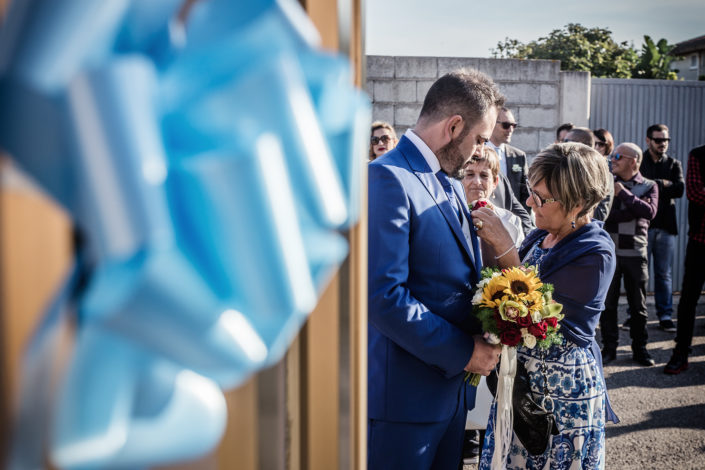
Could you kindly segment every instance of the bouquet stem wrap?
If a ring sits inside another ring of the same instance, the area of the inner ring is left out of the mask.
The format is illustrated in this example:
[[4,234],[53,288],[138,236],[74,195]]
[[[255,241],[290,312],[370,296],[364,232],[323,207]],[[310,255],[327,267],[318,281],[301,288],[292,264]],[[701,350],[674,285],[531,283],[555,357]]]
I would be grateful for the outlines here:
[[504,470],[506,459],[509,453],[513,431],[513,414],[512,399],[514,382],[517,368],[517,355],[516,348],[503,345],[499,370],[496,397],[495,445],[491,468],[493,470]]

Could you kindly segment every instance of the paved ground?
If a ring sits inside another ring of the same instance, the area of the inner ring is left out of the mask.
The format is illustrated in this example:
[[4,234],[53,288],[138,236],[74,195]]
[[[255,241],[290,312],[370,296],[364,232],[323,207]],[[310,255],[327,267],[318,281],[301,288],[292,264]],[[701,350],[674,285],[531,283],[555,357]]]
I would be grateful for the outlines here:
[[[649,320],[649,351],[656,361],[656,367],[644,368],[632,362],[629,335],[628,331],[621,331],[617,360],[605,367],[605,375],[609,394],[614,408],[621,419],[621,423],[607,425],[606,460],[606,469],[637,470],[705,469],[705,299],[703,295],[697,310],[693,343],[694,351],[689,360],[690,369],[676,376],[670,376],[663,373],[663,368],[670,357],[674,342],[675,333],[667,333],[659,330],[652,297],[648,298]],[[626,305],[620,302],[620,324],[626,316]],[[463,470],[477,470],[477,465],[465,465]],[[674,303],[679,300],[676,295]]]

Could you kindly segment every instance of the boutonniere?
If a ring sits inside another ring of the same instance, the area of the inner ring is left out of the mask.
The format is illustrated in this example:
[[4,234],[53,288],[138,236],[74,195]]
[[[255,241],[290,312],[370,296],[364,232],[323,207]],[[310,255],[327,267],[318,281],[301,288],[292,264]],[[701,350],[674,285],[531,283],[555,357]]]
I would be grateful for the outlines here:
[[522,167],[518,164],[514,164],[512,167],[512,171],[516,173],[520,172],[522,171]]

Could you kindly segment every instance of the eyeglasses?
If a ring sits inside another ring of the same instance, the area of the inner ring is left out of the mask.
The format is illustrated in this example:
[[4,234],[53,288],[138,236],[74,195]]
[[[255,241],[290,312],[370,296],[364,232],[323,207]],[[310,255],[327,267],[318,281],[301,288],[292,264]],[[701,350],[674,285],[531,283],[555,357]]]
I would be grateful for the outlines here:
[[623,158],[628,158],[635,159],[638,157],[634,156],[616,153],[612,154],[610,157],[616,161],[618,161]]
[[387,135],[382,135],[381,137],[373,136],[372,136],[370,140],[372,145],[376,145],[381,141],[384,145],[388,144],[391,140],[391,137]]
[[603,147],[607,145],[606,142],[597,140],[595,143],[596,148],[598,146],[599,146]]
[[665,142],[668,142],[672,139],[668,138],[650,138],[650,140],[651,140],[657,144],[661,144]]
[[499,123],[503,129],[507,130],[511,128],[516,128],[518,127],[518,123],[512,122],[502,121],[504,122],[497,121],[498,125]]
[[553,198],[543,198],[535,192],[534,192],[532,188],[527,184],[527,188],[537,208],[541,208],[543,205],[552,203],[557,202],[561,202]]

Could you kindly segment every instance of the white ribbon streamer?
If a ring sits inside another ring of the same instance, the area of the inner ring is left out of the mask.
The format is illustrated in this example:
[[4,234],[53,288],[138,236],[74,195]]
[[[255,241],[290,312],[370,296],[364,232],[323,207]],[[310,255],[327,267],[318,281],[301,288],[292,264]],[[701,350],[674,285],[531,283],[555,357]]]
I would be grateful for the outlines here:
[[491,470],[503,470],[506,464],[506,460],[509,454],[513,433],[513,414],[512,399],[513,389],[517,366],[517,357],[516,348],[503,345],[495,400],[496,402],[496,411],[494,431],[495,442]]

